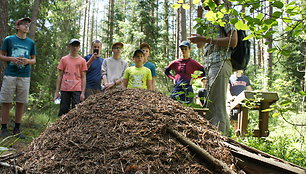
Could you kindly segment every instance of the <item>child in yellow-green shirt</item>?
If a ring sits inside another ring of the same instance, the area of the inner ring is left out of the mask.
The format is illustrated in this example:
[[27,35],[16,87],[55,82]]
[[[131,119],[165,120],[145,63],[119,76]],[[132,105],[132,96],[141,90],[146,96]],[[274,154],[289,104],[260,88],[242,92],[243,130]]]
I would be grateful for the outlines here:
[[139,88],[152,90],[152,75],[150,69],[147,68],[143,66],[144,60],[144,54],[141,49],[137,49],[134,53],[133,57],[133,61],[135,64],[135,66],[129,67],[125,70],[124,75],[123,86],[126,88]]

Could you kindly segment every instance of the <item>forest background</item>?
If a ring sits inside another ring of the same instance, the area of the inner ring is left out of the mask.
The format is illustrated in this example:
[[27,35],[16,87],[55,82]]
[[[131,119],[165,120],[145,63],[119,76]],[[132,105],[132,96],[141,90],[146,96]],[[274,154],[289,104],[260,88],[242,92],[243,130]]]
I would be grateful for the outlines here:
[[[103,43],[102,57],[109,57],[111,53],[111,46],[113,42],[119,41],[124,43],[122,57],[130,63],[133,50],[138,47],[140,43],[145,42],[151,45],[151,62],[155,63],[157,70],[157,90],[168,96],[171,91],[173,84],[164,74],[163,70],[171,61],[179,57],[178,43],[185,39],[193,33],[206,34],[205,22],[208,20],[216,24],[223,25],[222,16],[229,13],[237,17],[230,21],[238,29],[247,30],[251,43],[251,59],[245,74],[249,76],[254,90],[263,91],[277,92],[280,99],[271,109],[271,116],[269,124],[270,135],[265,138],[256,138],[250,137],[240,138],[233,135],[232,138],[256,148],[304,167],[306,166],[305,133],[306,117],[305,112],[306,80],[306,29],[305,25],[306,15],[305,1],[301,0],[294,1],[288,0],[230,0],[233,6],[229,9],[224,6],[217,7],[209,0],[202,1],[194,0],[83,0],[0,0],[0,40],[7,36],[16,33],[15,21],[20,18],[29,16],[32,20],[29,35],[36,42],[37,52],[37,62],[32,68],[30,98],[26,114],[23,121],[26,128],[24,132],[29,136],[23,143],[31,142],[36,137],[51,123],[57,119],[58,106],[53,103],[53,97],[57,72],[57,65],[61,57],[68,54],[67,43],[71,38],[77,38],[81,40],[81,48],[80,55],[87,55],[90,51],[90,44],[93,40],[100,39]],[[203,50],[198,49],[193,44],[191,57],[204,64]],[[249,128],[255,130],[258,119],[255,113],[251,113]],[[1,83],[6,62],[0,62],[0,83]],[[200,6],[210,6],[211,11],[201,11]],[[199,82],[195,82],[194,87],[199,89]],[[0,142],[0,146],[4,146],[5,142]]]

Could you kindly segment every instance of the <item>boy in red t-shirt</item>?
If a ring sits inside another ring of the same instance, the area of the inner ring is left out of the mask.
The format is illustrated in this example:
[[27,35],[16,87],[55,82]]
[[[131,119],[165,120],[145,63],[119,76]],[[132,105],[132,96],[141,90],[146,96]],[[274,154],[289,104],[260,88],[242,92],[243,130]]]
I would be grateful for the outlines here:
[[[193,102],[193,97],[191,97],[190,93],[193,93],[192,84],[191,86],[192,77],[191,75],[196,71],[202,71],[202,74],[198,77],[202,77],[205,75],[204,68],[203,66],[194,60],[190,58],[191,46],[189,42],[187,41],[182,41],[179,46],[182,54],[182,58],[177,59],[171,62],[165,69],[165,74],[171,79],[175,81],[174,89],[173,90],[170,96],[172,99],[177,100],[183,103],[187,103],[188,104]],[[172,69],[174,71],[175,75],[170,74]]]
[[70,109],[74,108],[76,104],[85,99],[86,79],[86,74],[87,68],[86,61],[78,53],[80,46],[80,42],[76,39],[72,39],[69,43],[70,52],[67,56],[62,57],[58,66],[59,74],[56,83],[56,89],[54,99],[61,98],[59,116],[68,113]]

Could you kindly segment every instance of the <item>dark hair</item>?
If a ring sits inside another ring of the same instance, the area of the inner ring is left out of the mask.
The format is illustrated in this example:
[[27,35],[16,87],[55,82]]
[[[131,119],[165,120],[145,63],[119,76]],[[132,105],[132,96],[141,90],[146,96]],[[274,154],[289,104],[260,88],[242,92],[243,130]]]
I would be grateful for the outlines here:
[[137,51],[136,49],[133,55],[133,58],[137,56],[138,53],[140,53],[144,55],[143,51],[141,49],[137,49]]

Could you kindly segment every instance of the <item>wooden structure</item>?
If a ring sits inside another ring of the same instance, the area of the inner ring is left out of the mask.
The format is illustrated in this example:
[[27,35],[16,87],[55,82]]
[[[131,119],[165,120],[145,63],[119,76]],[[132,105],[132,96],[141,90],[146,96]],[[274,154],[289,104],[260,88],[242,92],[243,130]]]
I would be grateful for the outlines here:
[[194,108],[192,109],[200,115],[204,117],[205,117],[207,111],[208,113],[209,109],[207,108]]
[[[259,112],[259,124],[258,122],[259,129],[255,130],[254,129],[253,136],[258,137],[267,137],[269,134],[268,127],[269,111],[264,111],[269,108],[271,104],[272,104],[278,100],[278,94],[273,92],[264,92],[248,91],[244,91],[238,95],[230,105],[230,109],[238,109],[238,126],[236,131],[240,136],[244,136],[247,132],[248,122],[248,112],[250,109],[253,110],[258,110]],[[246,103],[251,103],[251,105],[247,106]]]
[[229,148],[233,156],[236,158],[237,162],[237,166],[239,166],[245,173],[250,174],[306,174],[306,169],[291,163],[284,160],[268,154],[253,148],[240,143],[231,139],[228,139],[228,142],[223,142],[224,145]]
[[[239,167],[241,169],[247,174],[306,174],[306,170],[301,167],[291,163],[268,154],[253,148],[240,143],[234,140],[228,138],[226,141],[221,142],[225,147],[229,148],[229,149],[234,157],[236,162],[235,167]],[[235,174],[235,173],[232,167],[230,168],[223,162],[215,158],[204,149],[193,142],[179,132],[168,126],[167,125],[166,129],[169,134],[175,138],[181,143],[186,146],[192,151],[196,153],[200,158],[215,168],[221,171],[220,173],[229,174]]]

